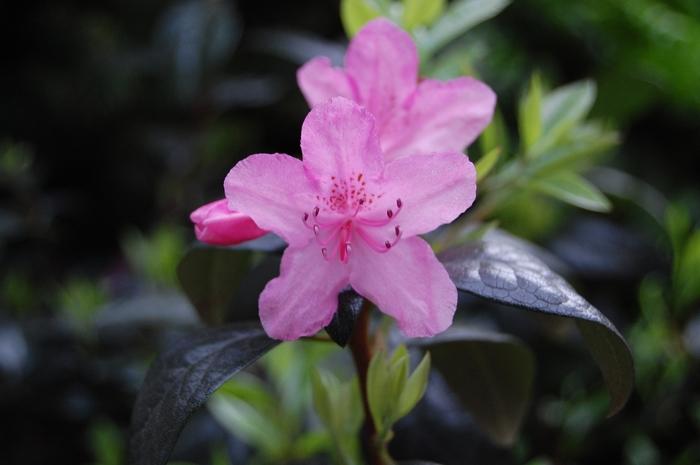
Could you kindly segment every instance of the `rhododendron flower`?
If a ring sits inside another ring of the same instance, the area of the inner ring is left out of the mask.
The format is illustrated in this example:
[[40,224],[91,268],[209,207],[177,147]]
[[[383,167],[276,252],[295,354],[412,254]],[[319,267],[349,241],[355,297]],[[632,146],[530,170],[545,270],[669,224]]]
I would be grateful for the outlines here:
[[426,79],[419,82],[419,60],[417,48],[410,35],[386,19],[381,18],[369,22],[362,28],[351,42],[345,57],[345,69],[334,68],[328,58],[320,57],[310,60],[298,72],[298,83],[310,106],[314,107],[335,96],[347,97],[366,107],[376,118],[381,146],[386,158],[391,159],[418,153],[463,151],[488,126],[493,114],[496,98],[492,90],[482,82],[466,76],[446,81]]
[[250,217],[239,212],[231,211],[228,207],[226,198],[202,206],[191,213],[190,218],[195,226],[195,233],[198,240],[213,245],[230,245],[258,238],[268,232],[260,229]]
[[445,269],[437,259],[428,243],[418,236],[454,220],[473,203],[476,189],[474,165],[460,152],[427,153],[386,161],[381,150],[376,119],[368,110],[345,98],[335,98],[312,109],[304,122],[301,135],[302,161],[285,154],[255,154],[237,163],[226,177],[224,187],[230,208],[249,215],[259,227],[276,233],[289,244],[283,255],[279,276],[268,283],[259,299],[260,319],[269,336],[279,339],[294,339],[315,333],[329,324],[337,308],[337,294],[349,285],[395,319],[404,334],[411,337],[431,336],[444,330],[451,324],[457,303],[457,292]]

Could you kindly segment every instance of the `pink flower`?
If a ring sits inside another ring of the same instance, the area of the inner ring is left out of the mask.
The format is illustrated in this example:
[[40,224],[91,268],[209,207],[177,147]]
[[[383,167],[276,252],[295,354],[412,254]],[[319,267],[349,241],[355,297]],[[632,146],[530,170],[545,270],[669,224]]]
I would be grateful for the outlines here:
[[226,198],[202,206],[191,213],[190,218],[195,226],[195,233],[198,240],[213,245],[231,245],[258,238],[268,232],[259,228],[251,218],[239,212],[233,211],[228,208]]
[[255,154],[236,164],[225,179],[224,185],[229,207],[251,216],[259,227],[276,233],[289,244],[282,258],[280,276],[269,282],[259,298],[261,322],[270,337],[287,340],[314,334],[328,324],[336,311],[338,293],[349,285],[395,319],[403,333],[411,337],[429,336],[443,331],[451,324],[457,303],[456,288],[426,242],[418,236],[454,220],[473,203],[476,190],[474,165],[460,152],[427,153],[386,161],[381,150],[375,118],[370,112],[350,100],[338,97],[315,107],[304,121],[301,135],[302,161],[285,154]]
[[463,77],[447,81],[428,79],[418,82],[419,61],[417,49],[409,34],[384,18],[368,22],[350,43],[345,59],[345,69],[333,68],[328,58],[320,57],[310,60],[297,72],[298,83],[310,106],[314,107],[335,96],[347,97],[366,107],[376,118],[382,150],[388,159],[421,153],[463,151],[485,129],[492,117],[497,97],[488,86],[473,78]]

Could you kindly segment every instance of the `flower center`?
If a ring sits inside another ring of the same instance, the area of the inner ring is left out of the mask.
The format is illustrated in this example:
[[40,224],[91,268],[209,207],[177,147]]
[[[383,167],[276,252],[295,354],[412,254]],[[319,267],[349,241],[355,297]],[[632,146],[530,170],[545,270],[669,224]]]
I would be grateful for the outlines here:
[[323,257],[328,260],[338,257],[342,263],[347,263],[352,253],[352,240],[359,239],[377,253],[386,253],[400,240],[402,232],[396,220],[403,206],[401,199],[395,199],[395,208],[388,208],[383,216],[376,218],[368,218],[366,213],[375,213],[377,200],[381,198],[382,194],[376,195],[367,191],[366,184],[362,173],[354,174],[347,179],[341,180],[331,176],[332,186],[328,196],[316,196],[318,203],[311,211],[304,213],[302,219],[304,224],[313,231],[316,241],[320,246]]

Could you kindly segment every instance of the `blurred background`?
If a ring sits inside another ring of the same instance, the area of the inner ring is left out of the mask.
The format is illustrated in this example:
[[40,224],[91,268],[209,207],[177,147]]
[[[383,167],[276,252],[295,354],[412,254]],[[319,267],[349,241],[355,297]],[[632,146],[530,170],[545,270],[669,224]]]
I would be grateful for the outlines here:
[[[183,329],[199,324],[196,313],[177,287],[176,266],[194,238],[188,214],[200,204],[223,197],[222,179],[236,161],[256,151],[298,154],[299,128],[308,109],[296,85],[296,69],[312,56],[325,55],[340,61],[346,44],[337,1],[129,0],[92,2],[31,0],[0,5],[0,444],[0,463],[9,465],[60,464],[122,465],[130,411],[145,370],[157,351]],[[621,414],[605,420],[605,392],[589,356],[578,347],[532,333],[528,321],[513,321],[508,328],[532,345],[538,361],[535,391],[522,436],[513,449],[498,448],[460,417],[465,426],[445,432],[432,458],[446,463],[479,463],[685,465],[700,464],[700,321],[697,314],[700,285],[700,234],[693,227],[700,213],[697,159],[700,154],[700,3],[695,0],[592,0],[577,2],[519,0],[456,41],[451,50],[463,53],[464,65],[495,89],[505,127],[514,133],[518,100],[535,70],[554,86],[585,78],[595,79],[599,91],[592,115],[620,133],[620,143],[589,178],[615,201],[610,216],[521,204],[503,216],[502,226],[547,248],[565,262],[578,289],[621,328],[631,346],[636,360],[637,390]],[[174,458],[201,464],[249,463],[256,440],[203,411],[183,434]],[[254,463],[292,463],[271,453]],[[428,425],[429,416],[406,420]],[[396,448],[411,449],[398,436]],[[449,452],[460,445],[469,452]]]

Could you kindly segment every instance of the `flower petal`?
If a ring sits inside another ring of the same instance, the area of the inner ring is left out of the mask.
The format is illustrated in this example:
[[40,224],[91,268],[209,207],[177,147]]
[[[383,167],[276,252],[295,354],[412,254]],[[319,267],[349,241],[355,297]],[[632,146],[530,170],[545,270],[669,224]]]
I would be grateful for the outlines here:
[[353,249],[352,268],[350,279],[351,286],[360,294],[376,304],[380,310],[396,319],[400,329],[407,337],[428,337],[444,331],[451,325],[457,304],[457,290],[442,264],[438,261],[428,243],[417,237],[402,240],[391,250],[383,254],[377,253],[366,247],[357,246]]
[[383,150],[388,159],[423,153],[455,151],[462,152],[488,125],[493,115],[496,99],[494,92],[485,84],[473,78],[463,77],[448,81],[426,80],[420,83],[414,95],[407,101],[404,109],[393,117],[382,132],[381,137]]
[[330,184],[332,176],[345,180],[351,176],[361,173],[370,178],[379,176],[383,168],[383,159],[375,126],[375,119],[367,110],[351,100],[341,97],[337,97],[312,109],[303,123],[301,134],[301,147],[303,154],[303,161],[307,174],[315,179],[323,185]]
[[387,164],[385,171],[385,182],[383,186],[384,199],[393,203],[397,199],[401,199],[402,211],[396,218],[395,223],[400,226],[404,238],[429,232],[444,224],[450,223],[473,204],[476,194],[476,169],[465,154],[454,152],[440,154],[418,155],[401,158]]
[[280,154],[255,154],[239,162],[231,169],[224,182],[224,187],[229,208],[250,216],[261,229],[272,231],[280,236],[289,244],[295,246],[306,245],[313,236],[303,224],[303,213],[313,205],[312,195],[313,187],[305,174],[302,162],[288,155]]
[[259,304],[262,325],[269,336],[277,339],[290,340],[314,334],[329,324],[337,308],[337,295],[349,283],[349,267],[336,260],[326,261],[322,256],[320,249],[316,243],[312,243],[302,248],[288,247],[283,254],[280,270],[280,276],[270,281],[260,295]]
[[410,35],[388,20],[380,18],[369,22],[362,28],[350,43],[345,59],[345,70],[356,86],[358,102],[362,103],[376,118],[380,126],[388,120],[394,109],[413,93],[417,85],[419,61],[417,49]]
[[333,67],[329,59],[325,57],[318,57],[310,60],[301,67],[297,72],[297,82],[310,107],[323,103],[333,97],[340,96],[346,97],[351,99],[355,98],[350,81],[344,70]]
[[195,233],[198,240],[211,245],[233,245],[260,237],[268,232],[260,229],[250,217],[242,213],[230,210],[226,198],[203,205],[192,212],[190,218],[195,226]]

